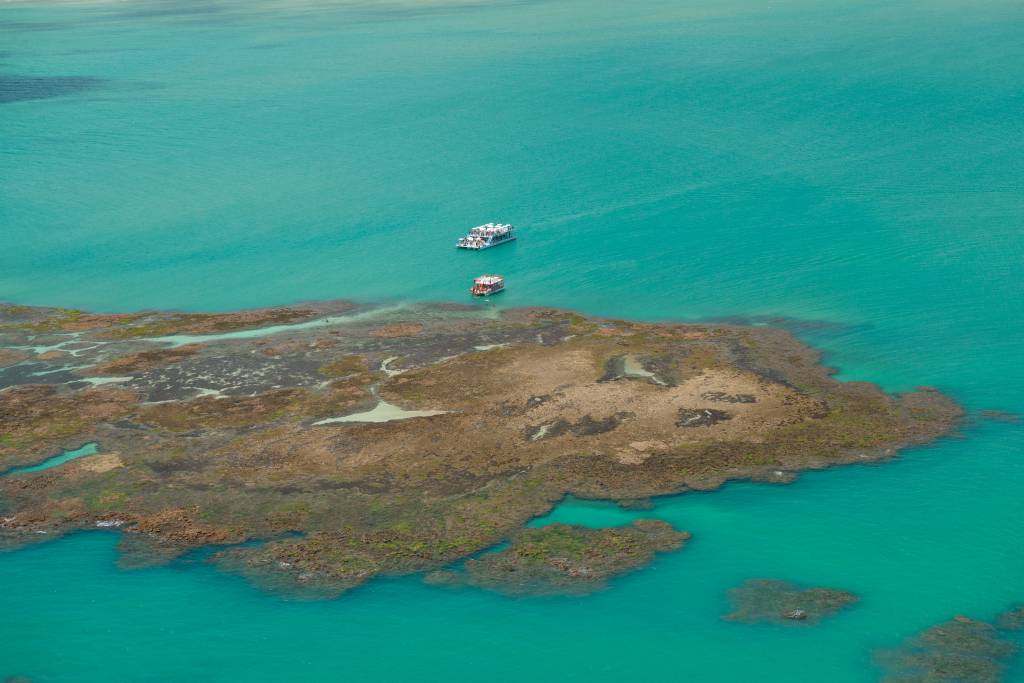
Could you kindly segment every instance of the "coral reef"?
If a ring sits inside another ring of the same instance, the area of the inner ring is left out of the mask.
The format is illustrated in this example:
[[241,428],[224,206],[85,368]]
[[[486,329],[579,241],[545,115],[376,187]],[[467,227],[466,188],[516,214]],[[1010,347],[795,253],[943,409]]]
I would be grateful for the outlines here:
[[878,658],[885,670],[884,683],[998,683],[1002,680],[1007,661],[1017,650],[1014,644],[1001,638],[996,628],[989,624],[962,616],[958,616],[951,620],[927,629],[897,649],[879,653]]
[[[358,310],[345,301],[289,308],[217,314],[139,313],[118,315],[12,306],[0,307],[0,348],[30,358],[0,371],[0,471],[36,463],[64,449],[95,441],[101,451],[43,471],[0,476],[0,546],[17,547],[83,529],[118,528],[127,565],[169,561],[197,548],[242,544],[216,552],[213,560],[266,586],[332,596],[376,576],[436,570],[508,540],[567,495],[617,501],[715,488],[734,478],[785,483],[799,470],[891,458],[903,447],[926,443],[948,432],[962,413],[954,403],[934,389],[890,396],[872,384],[836,381],[811,350],[780,329],[713,324],[660,325],[604,320],[547,309],[512,310],[496,317],[474,306],[433,306]],[[467,563],[467,580],[484,584],[492,563],[513,561],[501,553]],[[396,408],[386,422],[337,421],[371,411],[383,401]],[[246,334],[165,340],[165,334],[235,332]],[[597,546],[633,529],[587,539]],[[697,426],[680,417],[711,415]],[[600,562],[588,556],[586,567],[600,573]]]
[[847,591],[823,587],[803,588],[789,582],[772,579],[753,579],[730,591],[729,596],[734,608],[733,612],[724,617],[729,620],[751,623],[768,622],[799,621],[813,623],[832,615],[858,601],[857,596]]
[[685,532],[678,532],[667,523],[655,520],[638,520],[628,527],[599,529],[559,524],[521,530],[513,535],[507,547],[466,561],[463,571],[439,571],[427,576],[427,582],[439,585],[470,585],[494,590],[513,595],[578,595],[590,593],[604,588],[610,578],[636,569],[649,563],[655,554],[679,549],[690,536]]

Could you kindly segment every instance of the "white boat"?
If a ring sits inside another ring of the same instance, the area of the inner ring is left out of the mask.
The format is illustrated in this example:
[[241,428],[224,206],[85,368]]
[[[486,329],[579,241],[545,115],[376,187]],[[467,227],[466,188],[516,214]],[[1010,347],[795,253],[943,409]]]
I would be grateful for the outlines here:
[[503,277],[499,275],[484,275],[474,279],[474,283],[469,292],[475,296],[488,296],[503,291],[505,286]]
[[467,235],[459,239],[456,246],[463,249],[481,250],[516,240],[512,224],[489,223],[471,228]]

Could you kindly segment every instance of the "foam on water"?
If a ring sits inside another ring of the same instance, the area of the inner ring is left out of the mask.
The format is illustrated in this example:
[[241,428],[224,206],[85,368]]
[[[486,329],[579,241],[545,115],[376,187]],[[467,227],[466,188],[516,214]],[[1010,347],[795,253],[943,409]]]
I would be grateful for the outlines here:
[[323,327],[335,327],[372,321],[382,319],[407,309],[407,305],[385,306],[347,315],[325,317],[299,323],[277,325],[222,333],[194,335],[183,334],[149,338],[145,340],[157,343],[166,344],[173,348],[185,345],[227,340],[260,338],[288,332],[296,332]]
[[117,384],[131,381],[135,377],[129,376],[115,377],[84,377],[74,380],[76,382],[83,382],[93,386],[101,386],[109,384]]

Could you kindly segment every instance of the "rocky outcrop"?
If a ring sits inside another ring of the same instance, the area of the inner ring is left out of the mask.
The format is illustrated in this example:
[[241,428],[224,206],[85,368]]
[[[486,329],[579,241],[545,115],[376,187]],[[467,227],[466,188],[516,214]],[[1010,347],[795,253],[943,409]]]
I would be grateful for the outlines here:
[[[351,305],[342,303],[224,314],[141,313],[116,316],[24,307],[0,308],[0,348],[42,343],[75,353],[76,363],[114,375],[98,377],[66,369],[66,360],[32,360],[2,378],[11,386],[0,392],[0,472],[91,441],[99,443],[102,458],[0,477],[0,546],[36,543],[78,529],[119,529],[128,565],[162,562],[197,548],[246,543],[218,554],[215,561],[270,587],[333,595],[377,576],[437,570],[512,538],[514,547],[548,548],[521,527],[568,496],[616,501],[716,488],[732,478],[784,483],[803,469],[891,458],[903,447],[929,442],[947,432],[960,416],[959,408],[939,392],[928,390],[893,396],[870,384],[840,382],[818,364],[817,354],[779,329],[722,325],[657,325],[593,319],[561,311],[530,309],[487,318],[461,306],[331,318]],[[584,556],[548,554],[535,565],[513,551],[474,558],[459,580],[489,586],[496,566],[512,567],[535,592],[594,591],[610,577],[648,561],[657,527],[594,531],[562,530],[588,551]],[[233,330],[264,324],[275,326],[271,337],[252,334],[177,348],[148,336]],[[337,422],[330,418],[369,409],[383,402],[420,414],[415,418],[380,422]],[[802,610],[814,621],[815,607],[794,603],[781,611]],[[313,318],[329,321],[315,326],[276,327]]]

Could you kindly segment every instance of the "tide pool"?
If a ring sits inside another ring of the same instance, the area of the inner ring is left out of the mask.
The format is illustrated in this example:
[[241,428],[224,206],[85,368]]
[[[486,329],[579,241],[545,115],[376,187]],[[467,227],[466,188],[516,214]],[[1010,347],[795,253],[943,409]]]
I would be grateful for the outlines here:
[[376,405],[370,410],[339,417],[325,419],[314,422],[313,426],[317,426],[338,423],[358,422],[377,423],[421,417],[426,417],[443,414],[448,411],[434,410],[407,410],[385,401],[379,401]]
[[92,455],[98,451],[96,443],[88,443],[76,449],[66,450],[59,454],[46,459],[36,465],[13,468],[4,472],[0,472],[0,476],[4,476],[16,474],[25,474],[43,471],[63,464],[77,458]]
[[[782,324],[819,348],[842,379],[876,381],[893,392],[931,384],[956,397],[972,415],[958,435],[888,463],[808,473],[789,486],[734,483],[717,492],[659,499],[651,512],[569,500],[544,520],[606,525],[654,515],[694,534],[687,547],[585,599],[511,599],[476,590],[441,590],[410,578],[375,581],[334,602],[284,601],[197,561],[138,571],[117,569],[116,532],[90,532],[0,555],[0,673],[42,681],[627,680],[869,682],[880,678],[872,653],[960,613],[987,620],[1024,598],[1024,425],[978,418],[984,409],[1024,412],[1024,230],[1024,7],[1009,0],[899,0],[891,2],[610,0],[523,2],[129,2],[8,3],[0,7],[0,142],[0,300],[111,311],[153,308],[220,310],[337,298],[404,306],[426,301],[465,301],[472,276],[498,271],[509,283],[497,307],[549,304],[601,315],[657,320],[734,318]],[[729,588],[756,576],[852,590],[861,603],[811,629],[722,622]],[[472,225],[492,220],[516,223],[518,242],[478,254],[456,253],[453,241]],[[1005,680],[1024,680],[1019,659]]]

